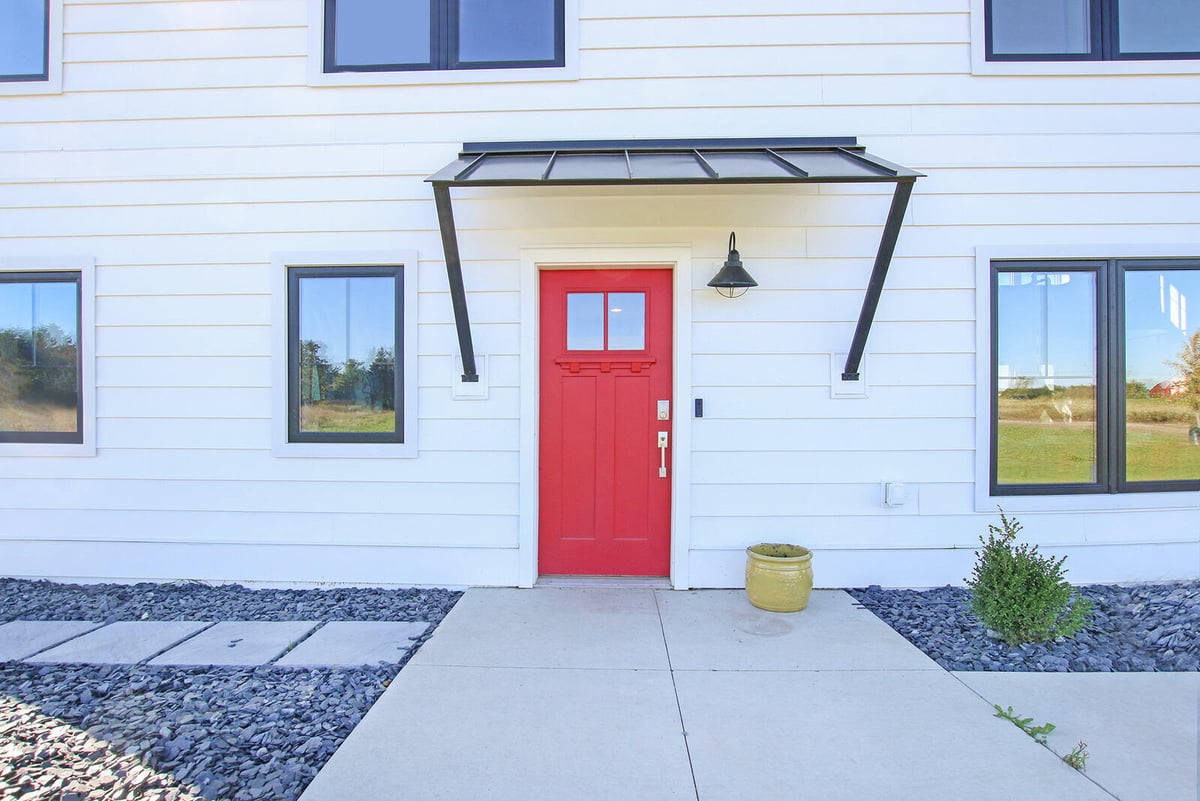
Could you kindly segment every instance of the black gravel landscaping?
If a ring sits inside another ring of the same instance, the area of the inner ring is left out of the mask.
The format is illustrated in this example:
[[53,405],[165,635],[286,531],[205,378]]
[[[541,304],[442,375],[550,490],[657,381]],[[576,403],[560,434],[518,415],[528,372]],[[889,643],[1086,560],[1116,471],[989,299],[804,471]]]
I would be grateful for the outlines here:
[[967,590],[950,586],[926,590],[882,589],[878,586],[848,590],[858,601],[945,669],[964,671],[1107,672],[1200,671],[1200,581],[1163,584],[1115,585],[1089,585],[1079,589],[1095,604],[1089,624],[1070,638],[1012,648],[991,636],[969,611]]
[[[290,801],[298,796],[401,669],[403,661],[360,668],[295,668],[268,666],[251,668],[115,666],[0,663],[0,797],[27,800],[137,799],[141,801],[187,801],[209,799]],[[89,620],[108,623],[126,620],[341,620],[430,621],[431,627],[417,642],[423,642],[462,594],[442,589],[387,589],[253,590],[234,585],[210,586],[197,583],[117,585],[76,585],[0,579],[0,620]]]

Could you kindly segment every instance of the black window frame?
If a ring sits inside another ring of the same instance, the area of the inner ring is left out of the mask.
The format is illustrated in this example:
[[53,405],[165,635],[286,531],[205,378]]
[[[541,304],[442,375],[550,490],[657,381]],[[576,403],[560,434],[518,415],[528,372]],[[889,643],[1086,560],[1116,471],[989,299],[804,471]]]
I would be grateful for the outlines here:
[[491,69],[564,67],[565,63],[565,0],[554,0],[555,52],[553,59],[537,59],[494,61],[463,61],[459,59],[459,5],[458,0],[430,0],[430,58],[429,62],[356,65],[339,65],[336,60],[336,0],[324,0],[323,72],[329,73],[482,70]]
[[[1200,258],[1110,258],[1106,259],[999,259],[991,261],[989,284],[990,297],[989,462],[989,491],[992,496],[1021,496],[1193,491],[1200,490],[1200,479],[1131,482],[1126,479],[1125,417],[1126,413],[1125,278],[1129,272],[1171,269],[1200,270]],[[998,427],[999,395],[998,276],[1005,272],[1090,272],[1096,275],[1095,335],[1096,343],[1096,481],[1076,484],[998,484]]]
[[56,432],[52,431],[34,432],[0,431],[0,443],[82,444],[84,440],[84,367],[83,294],[83,277],[81,271],[48,270],[44,271],[0,271],[0,283],[74,283],[76,293],[76,430],[72,432]]
[[[405,444],[405,357],[404,353],[405,321],[404,295],[405,265],[300,266],[287,266],[287,442],[292,443],[376,443]],[[395,280],[394,354],[395,360],[393,383],[394,432],[306,432],[300,430],[300,351],[299,346],[300,300],[299,282],[303,278],[317,278],[321,277],[347,278],[370,277],[389,277]]]
[[984,0],[985,30],[985,59],[992,62],[1055,62],[1139,61],[1156,60],[1189,60],[1200,59],[1200,51],[1164,52],[1121,52],[1119,42],[1119,4],[1122,0],[1089,0],[1089,11],[1091,24],[1090,51],[1085,53],[995,53],[992,26],[992,11],[994,0]]
[[43,41],[43,50],[42,71],[38,73],[4,74],[0,74],[0,83],[49,81],[50,65],[50,4],[52,0],[44,0],[43,5],[42,31]]

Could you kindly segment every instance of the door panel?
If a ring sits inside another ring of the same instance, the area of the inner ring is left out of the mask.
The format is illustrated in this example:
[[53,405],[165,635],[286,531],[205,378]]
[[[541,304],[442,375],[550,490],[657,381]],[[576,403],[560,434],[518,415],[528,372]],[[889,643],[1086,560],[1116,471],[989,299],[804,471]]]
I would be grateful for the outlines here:
[[[671,420],[657,420],[658,401],[671,401],[672,373],[672,273],[665,269],[544,271],[541,275],[539,570],[543,574],[667,576],[670,562]],[[667,475],[660,475],[659,431],[668,433]]]

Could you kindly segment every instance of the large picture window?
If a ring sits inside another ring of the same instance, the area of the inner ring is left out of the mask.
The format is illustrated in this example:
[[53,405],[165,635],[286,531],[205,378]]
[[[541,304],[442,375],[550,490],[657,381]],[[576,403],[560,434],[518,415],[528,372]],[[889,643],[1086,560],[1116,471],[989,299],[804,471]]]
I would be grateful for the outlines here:
[[368,267],[290,267],[288,273],[288,442],[355,442],[404,443],[404,268],[400,266],[372,266]]
[[0,81],[10,82],[23,81],[43,81],[49,78],[49,0],[3,0],[0,4]]
[[1056,262],[1030,261],[992,263],[992,395],[991,490],[995,494],[1200,490],[1200,310],[1200,260],[1089,260]]
[[444,70],[563,66],[565,57],[564,32],[564,0],[383,0],[324,0],[324,72],[368,72],[408,70]]
[[995,61],[1200,59],[1200,4],[1193,0],[985,0],[987,60]]
[[80,346],[81,314],[81,285],[80,272],[0,272],[0,442],[53,443],[79,443],[83,442],[82,369]]

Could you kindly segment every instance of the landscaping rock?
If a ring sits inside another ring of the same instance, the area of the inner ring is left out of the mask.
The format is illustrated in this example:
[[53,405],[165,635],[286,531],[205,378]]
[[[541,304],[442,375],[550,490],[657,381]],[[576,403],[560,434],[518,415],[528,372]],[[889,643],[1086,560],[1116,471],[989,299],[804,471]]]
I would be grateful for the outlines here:
[[947,670],[1035,671],[1040,672],[1131,672],[1200,670],[1200,602],[1200,581],[1150,585],[1090,585],[1079,588],[1082,594],[1093,602],[1094,608],[1088,625],[1073,637],[1009,648],[981,625],[970,612],[968,590],[950,586],[926,590],[883,589],[877,585],[848,591],[863,605]]
[[[18,787],[18,798],[38,801],[63,798],[210,801],[294,801],[375,701],[414,651],[398,651],[394,662],[352,668],[214,667],[0,663],[0,791]],[[439,589],[252,590],[234,585],[210,587],[201,584],[73,585],[0,579],[0,614],[6,620],[286,620],[432,622],[415,644],[425,641],[462,593]]]

